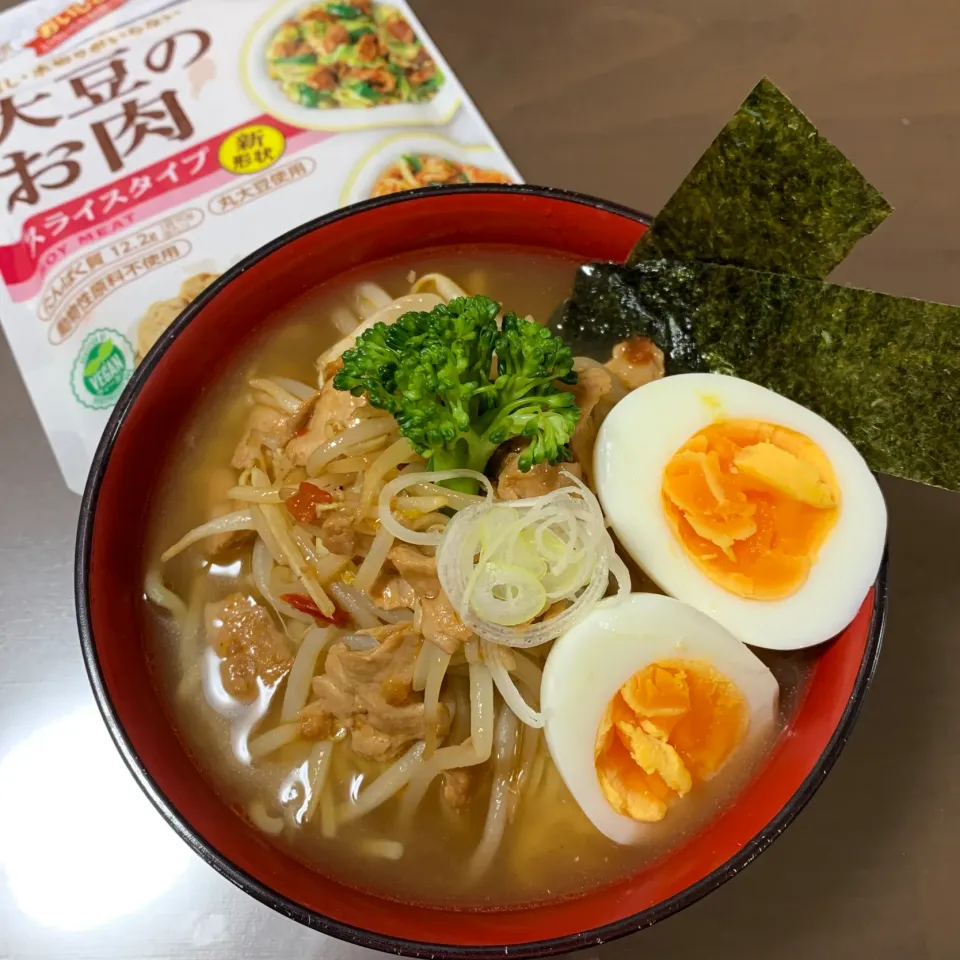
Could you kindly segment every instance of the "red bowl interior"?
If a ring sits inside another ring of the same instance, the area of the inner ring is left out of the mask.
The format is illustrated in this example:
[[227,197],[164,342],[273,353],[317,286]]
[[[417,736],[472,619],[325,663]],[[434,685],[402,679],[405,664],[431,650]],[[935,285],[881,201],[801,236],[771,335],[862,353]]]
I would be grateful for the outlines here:
[[[207,861],[251,893],[290,916],[338,936],[398,953],[462,955],[538,954],[567,950],[636,930],[704,895],[748,862],[776,836],[816,789],[846,738],[871,675],[879,648],[884,594],[882,578],[850,627],[820,652],[805,699],[761,771],[739,799],[703,831],[658,864],[610,887],[572,899],[510,911],[469,913],[401,905],[345,887],[314,872],[273,846],[226,805],[189,759],[169,723],[152,681],[145,654],[141,552],[153,486],[178,434],[204,392],[229,364],[232,352],[279,307],[278,296],[291,299],[355,266],[429,247],[491,243],[556,252],[584,260],[623,260],[645,228],[640,214],[553,190],[495,188],[438,192],[366,205],[323,218],[264,248],[228,274],[184,315],[138,372],[109,424],[88,484],[78,542],[77,601],[87,665],[101,710],[132,772],[167,819]],[[438,951],[427,944],[453,945],[456,949]]]

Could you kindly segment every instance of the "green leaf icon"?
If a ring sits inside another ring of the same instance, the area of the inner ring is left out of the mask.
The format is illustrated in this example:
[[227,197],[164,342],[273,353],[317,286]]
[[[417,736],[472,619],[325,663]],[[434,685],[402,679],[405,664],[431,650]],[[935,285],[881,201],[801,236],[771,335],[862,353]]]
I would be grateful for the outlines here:
[[109,408],[130,377],[134,366],[134,350],[132,345],[122,333],[111,329],[99,329],[91,332],[84,340],[76,356],[71,370],[70,385],[74,397],[82,406],[95,410],[104,410]]
[[85,378],[92,377],[114,350],[114,344],[112,340],[107,338],[91,351],[83,374]]

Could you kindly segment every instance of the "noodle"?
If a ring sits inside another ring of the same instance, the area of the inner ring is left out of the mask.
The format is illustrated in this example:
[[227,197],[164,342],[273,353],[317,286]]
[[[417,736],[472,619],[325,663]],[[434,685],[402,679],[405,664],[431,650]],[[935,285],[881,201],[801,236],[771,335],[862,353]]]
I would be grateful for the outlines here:
[[352,563],[352,557],[347,555],[341,555],[329,553],[319,557],[315,565],[315,571],[317,576],[321,583],[327,583],[342,572],[348,565]]
[[259,391],[252,391],[251,396],[254,406],[263,407],[273,410],[285,415],[290,415],[289,411],[284,408],[280,401],[276,400],[273,395]]
[[276,564],[286,566],[283,552],[263,514],[258,508],[252,507],[250,511],[257,532],[271,558]]
[[344,335],[348,335],[352,333],[360,323],[360,320],[346,308],[341,306],[334,309],[331,313],[330,317],[338,332]]
[[542,670],[526,656],[513,650],[514,665],[511,672],[516,674],[518,680],[524,685],[535,700],[539,704],[540,690],[542,679]]
[[284,823],[283,818],[270,815],[266,810],[265,806],[261,800],[256,799],[248,806],[247,813],[252,823],[261,831],[272,836],[277,836],[283,831]]
[[494,705],[493,684],[490,672],[484,663],[470,663],[469,669],[472,705],[471,716],[471,740],[478,755],[484,760],[489,757],[492,749],[494,720]]
[[510,812],[511,784],[514,774],[514,765],[519,729],[517,718],[511,710],[503,706],[499,711],[496,725],[494,763],[494,778],[490,795],[487,815],[481,840],[470,861],[467,872],[471,880],[475,881],[489,869],[501,842]]
[[305,569],[307,565],[289,531],[279,507],[275,505],[263,504],[258,507],[252,507],[251,510],[260,510],[279,547],[284,561],[299,579],[310,598],[325,617],[332,617],[335,612],[335,606],[320,585],[312,578],[307,576]]
[[[291,538],[300,550],[312,571],[316,574],[320,559],[315,550],[315,541],[308,532],[302,529],[298,524],[294,523],[290,529]],[[319,582],[321,578],[317,576]]]
[[[376,458],[367,455],[374,453],[379,455],[384,445],[390,438],[388,434],[383,434],[367,440],[359,442],[349,448],[350,456],[363,457],[368,465]],[[384,418],[371,418],[360,422],[364,423],[374,422],[379,419]]]
[[481,643],[484,661],[496,686],[506,705],[515,716],[525,724],[534,728],[542,728],[544,724],[543,717],[526,702],[515,685],[505,665],[500,652],[496,645],[483,641]]
[[332,462],[328,466],[325,474],[320,477],[330,474],[346,474],[364,471],[370,466],[372,459],[367,457],[352,456],[350,457],[343,457]]
[[172,614],[175,619],[181,622],[185,620],[187,613],[187,607],[181,598],[163,584],[159,570],[155,567],[151,567],[147,572],[144,583],[144,593],[150,601]]
[[401,799],[399,817],[401,824],[408,827],[434,779],[444,771],[474,766],[486,761],[490,755],[480,757],[469,738],[463,744],[443,747],[436,750],[432,757],[424,761],[411,779]]
[[264,757],[299,738],[300,734],[300,723],[287,723],[274,728],[248,742],[248,750],[251,760],[256,760]]
[[402,437],[380,454],[366,473],[361,499],[361,513],[367,514],[373,505],[383,480],[387,473],[401,464],[409,461],[415,454],[407,438]]
[[227,532],[255,530],[253,518],[250,510],[240,510],[223,516],[198,526],[194,528],[161,555],[161,562],[165,563],[199,540]]
[[[424,755],[426,759],[432,756],[436,749],[438,732],[438,715],[440,691],[451,657],[440,649],[439,654],[432,657],[426,674],[424,690],[424,704],[423,717],[426,737]],[[425,640],[423,645],[435,645]]]
[[379,285],[371,282],[361,282],[353,290],[354,303],[357,311],[363,320],[368,320],[393,302],[393,298]]
[[354,346],[356,338],[380,322],[390,325],[406,312],[415,311],[428,311],[444,302],[440,296],[427,293],[414,293],[396,299],[366,319],[355,328],[352,333],[323,354],[317,364],[323,369],[341,357],[344,352]]
[[370,629],[381,626],[381,620],[369,610],[367,606],[361,602],[362,595],[351,589],[341,581],[336,581],[330,584],[330,590],[340,607],[351,615],[358,626],[362,629]]
[[360,850],[367,855],[392,860],[397,860],[401,859],[404,853],[404,847],[402,843],[392,840],[373,838],[365,838],[360,841]]
[[271,381],[276,384],[293,396],[303,401],[311,401],[317,396],[317,389],[301,381],[290,378],[279,376],[273,376]]
[[446,515],[439,513],[428,513],[422,515],[411,521],[409,529],[417,532],[422,531],[429,533],[442,533],[450,519]]
[[425,515],[434,513],[450,506],[450,499],[444,496],[404,496],[396,498],[395,506],[399,513],[415,519]]
[[427,533],[416,531],[400,523],[392,511],[392,500],[404,489],[415,484],[422,483],[425,477],[440,480],[467,478],[477,481],[485,487],[488,493],[488,500],[492,500],[494,495],[493,486],[483,474],[467,469],[446,470],[427,473],[404,473],[387,483],[380,492],[379,501],[379,517],[381,524],[385,527],[398,539],[421,546],[435,546],[440,543],[441,534],[437,532]]
[[440,748],[428,759],[424,761],[421,768],[411,782],[401,801],[400,821],[409,824],[433,780],[444,770],[473,766],[484,762],[490,757],[493,742],[494,708],[493,684],[488,670],[481,662],[470,663],[471,710],[470,717],[470,738],[461,745]]
[[356,799],[341,806],[338,817],[341,822],[350,822],[374,810],[397,793],[408,784],[416,769],[422,762],[424,744],[421,742],[416,744],[356,797]]
[[200,656],[198,640],[203,620],[206,595],[206,582],[201,574],[194,578],[190,594],[190,599],[180,629],[180,657],[181,669],[185,671],[193,664],[197,662]]
[[288,617],[294,620],[311,624],[315,622],[313,617],[294,608],[278,597],[271,587],[271,577],[275,569],[274,562],[264,540],[258,537],[253,549],[251,567],[254,585],[263,598],[273,607],[278,614]]
[[319,799],[320,823],[321,835],[325,838],[329,839],[336,836],[337,826],[336,805],[331,790],[328,788],[321,792]]
[[538,754],[542,736],[541,731],[530,727],[526,727],[521,730],[522,735],[520,753],[517,765],[515,788],[511,793],[508,816],[511,821],[515,816],[520,803],[523,797],[533,785],[532,776],[534,763]]
[[397,624],[402,623],[411,623],[413,618],[413,612],[406,608],[400,608],[393,610],[387,610],[375,604],[369,595],[359,592],[353,587],[341,582],[341,588],[344,594],[350,595],[357,605],[375,617],[381,623]]
[[309,798],[306,808],[303,814],[303,822],[309,822],[313,816],[321,802],[321,797],[325,793],[331,767],[331,759],[334,745],[332,741],[322,741],[315,744],[307,761]]
[[[400,297],[387,304],[379,311],[368,319],[366,323],[361,325],[363,330],[368,329],[378,323],[389,325],[393,324],[399,317],[410,311],[427,312],[444,302],[437,294],[423,293],[415,290],[409,294]],[[358,330],[358,334],[362,331]]]
[[294,721],[308,699],[317,659],[326,646],[334,639],[337,631],[332,628],[321,628],[314,626],[309,629],[302,642],[288,674],[280,716],[281,723],[289,723]]
[[411,492],[419,496],[440,496],[448,501],[448,505],[457,510],[485,500],[484,496],[477,494],[471,494],[453,490],[430,482],[420,482],[410,487]]
[[[470,717],[471,711],[468,682],[458,680],[449,684],[452,689],[453,701],[453,709],[451,713],[451,725],[448,739],[451,744],[460,744],[469,738],[470,730]],[[448,668],[448,677],[452,677],[450,668]]]
[[231,499],[255,503],[273,503],[278,504],[283,502],[281,496],[280,491],[276,489],[257,489],[247,485],[231,487],[227,492],[226,496]]
[[354,582],[355,589],[364,593],[369,593],[386,560],[388,554],[394,543],[394,535],[384,527],[380,526],[369,551],[360,568]]
[[406,623],[412,626],[413,620],[413,611],[408,608],[400,608],[393,610],[386,610],[373,605],[371,600],[372,608],[380,618],[389,624],[395,624]]
[[420,293],[432,285],[438,294],[447,302],[453,299],[467,296],[466,292],[458,285],[448,277],[439,273],[429,273],[419,278],[414,284],[412,289],[414,293]]
[[433,643],[425,640],[421,645],[414,666],[412,682],[412,689],[417,692],[425,690],[427,678],[436,663],[445,655],[449,663],[449,656]]
[[543,784],[547,782],[546,778],[548,774],[548,765],[552,765],[548,754],[541,749],[538,749],[530,773],[526,788],[528,793],[533,794]]
[[361,443],[383,435],[394,433],[398,428],[396,421],[391,418],[373,418],[348,428],[332,439],[322,444],[312,453],[307,461],[306,468],[310,476],[319,476],[328,463],[343,452],[353,449]]
[[309,629],[311,629],[311,625],[299,620],[284,620],[284,627],[288,637],[299,647]]
[[295,396],[272,380],[264,379],[251,379],[248,384],[255,392],[255,398],[258,402],[276,409],[285,414],[295,416],[300,412],[305,402],[305,398]]

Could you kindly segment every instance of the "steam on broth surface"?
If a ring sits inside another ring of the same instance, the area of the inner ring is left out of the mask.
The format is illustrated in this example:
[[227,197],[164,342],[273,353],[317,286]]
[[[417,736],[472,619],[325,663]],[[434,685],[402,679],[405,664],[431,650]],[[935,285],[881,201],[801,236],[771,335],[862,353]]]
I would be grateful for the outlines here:
[[[576,412],[556,449],[570,449],[573,461],[552,465],[549,454],[524,472],[521,461],[531,434],[508,434],[490,404],[498,379],[473,404],[470,444],[497,447],[485,463],[444,464],[448,450],[425,457],[389,412],[331,384],[344,362],[333,347],[370,316],[394,321],[407,310],[451,310],[457,292],[488,297],[519,315],[498,333],[484,318],[470,322],[498,337],[502,352],[531,336],[521,317],[545,320],[569,291],[576,264],[559,258],[493,248],[418,255],[364,269],[317,290],[279,312],[202,402],[160,487],[145,559],[155,671],[180,737],[218,791],[279,845],[324,874],[398,900],[493,908],[573,894],[635,872],[703,825],[735,794],[802,695],[810,661],[803,653],[762,652],[780,701],[771,724],[743,737],[701,778],[692,754],[641,710],[632,716],[658,757],[628,752],[625,782],[603,786],[615,810],[653,809],[643,843],[616,844],[574,799],[546,745],[555,744],[550,715],[540,713],[540,676],[555,641],[576,621],[587,634],[602,594],[653,589],[627,555],[615,550],[592,490],[592,446],[606,410],[658,373],[648,350],[620,349],[609,366],[585,360],[538,388],[533,406]],[[667,754],[692,770],[658,808],[638,801],[659,794]],[[220,526],[160,563],[186,532],[219,517]],[[705,672],[670,661],[670,683],[691,683]],[[575,715],[585,707],[574,683],[560,710]],[[661,661],[651,661],[619,678],[655,676]],[[433,483],[425,474],[448,465],[459,475]],[[358,425],[342,449],[328,444]],[[556,440],[545,428],[535,442]]]

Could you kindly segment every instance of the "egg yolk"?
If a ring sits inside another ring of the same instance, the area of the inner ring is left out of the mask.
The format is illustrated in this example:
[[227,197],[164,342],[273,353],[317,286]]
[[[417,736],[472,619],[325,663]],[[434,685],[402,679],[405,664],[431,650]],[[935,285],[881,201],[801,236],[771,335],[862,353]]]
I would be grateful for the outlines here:
[[748,724],[746,699],[736,685],[706,662],[678,660],[653,663],[630,678],[614,696],[600,724],[595,747],[595,764],[599,783],[606,799],[617,812],[638,821],[653,822],[663,819],[671,802],[686,795],[696,784],[716,774],[745,736]]
[[840,491],[830,463],[818,446],[807,437],[788,428],[754,420],[726,420],[713,423],[692,436],[669,460],[662,479],[662,506],[675,535],[695,565],[719,586],[741,597],[760,600],[779,599],[793,594],[805,581],[821,547],[836,522],[840,507]]

